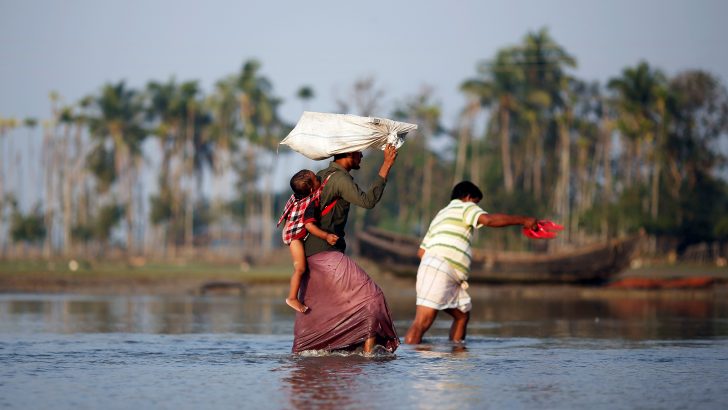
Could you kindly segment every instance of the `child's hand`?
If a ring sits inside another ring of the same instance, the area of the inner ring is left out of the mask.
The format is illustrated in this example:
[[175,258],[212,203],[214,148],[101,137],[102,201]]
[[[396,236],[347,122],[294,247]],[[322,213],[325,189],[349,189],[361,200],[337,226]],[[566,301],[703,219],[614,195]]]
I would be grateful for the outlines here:
[[326,240],[329,245],[334,246],[338,242],[339,238],[337,235],[330,233],[329,232],[326,236]]

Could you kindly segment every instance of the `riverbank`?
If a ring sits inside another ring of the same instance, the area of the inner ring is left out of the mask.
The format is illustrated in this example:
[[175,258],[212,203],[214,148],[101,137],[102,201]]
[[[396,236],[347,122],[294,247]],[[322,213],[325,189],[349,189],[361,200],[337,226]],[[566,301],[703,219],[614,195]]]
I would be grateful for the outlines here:
[[[108,261],[89,263],[58,261],[0,261],[0,293],[56,293],[111,294],[188,295],[214,294],[241,295],[252,290],[284,295],[290,279],[290,269],[286,259],[281,258],[282,263],[253,266],[246,264],[218,263],[199,261],[183,263],[157,262],[138,264]],[[559,298],[582,299],[625,297],[634,298],[709,299],[728,296],[728,268],[709,265],[663,264],[628,269],[616,276],[610,283],[599,286],[517,284],[471,284],[469,293],[490,297],[555,299]],[[362,266],[387,293],[404,293],[414,298],[414,278],[401,278],[383,272],[368,260],[358,260]],[[644,286],[647,281],[685,280],[686,279],[708,279],[691,286],[664,288]],[[631,283],[632,287],[616,286],[621,283]]]
[[136,264],[119,261],[82,262],[76,261],[0,261],[0,292],[60,293],[133,294],[188,294],[212,292],[239,292],[244,287],[256,286],[279,287],[287,283],[290,278],[290,268],[286,265],[251,266],[247,264],[217,263],[200,261],[190,262],[156,262]]

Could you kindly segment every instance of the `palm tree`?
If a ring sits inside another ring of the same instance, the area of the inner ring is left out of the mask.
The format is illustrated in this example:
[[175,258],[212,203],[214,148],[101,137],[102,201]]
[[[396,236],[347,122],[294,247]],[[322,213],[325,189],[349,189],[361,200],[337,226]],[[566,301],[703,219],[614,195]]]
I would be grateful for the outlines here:
[[61,184],[60,200],[61,208],[61,214],[63,225],[63,243],[62,251],[65,256],[70,256],[72,245],[72,239],[71,235],[73,226],[72,216],[73,206],[73,190],[75,185],[75,177],[72,164],[75,158],[81,157],[69,152],[70,141],[72,129],[77,122],[72,106],[65,106],[61,108],[57,121],[63,128],[57,151],[59,169],[56,170]]
[[667,116],[671,118],[665,133],[664,153],[667,167],[667,177],[669,181],[665,183],[669,195],[675,209],[674,224],[679,227],[684,226],[687,213],[683,204],[686,200],[681,193],[689,193],[684,196],[695,196],[695,191],[701,180],[708,180],[716,167],[726,163],[726,157],[713,144],[728,131],[728,91],[718,78],[711,74],[700,70],[691,70],[680,73],[670,81],[666,105]]
[[5,256],[7,242],[7,238],[5,234],[5,208],[11,203],[6,199],[5,174],[5,164],[10,162],[5,159],[6,152],[4,148],[6,137],[12,130],[18,127],[19,123],[17,119],[13,118],[0,118],[0,236],[0,249],[2,252],[1,256]]
[[574,130],[576,134],[575,148],[576,154],[576,161],[574,169],[576,175],[573,186],[573,196],[576,210],[572,214],[572,224],[579,235],[584,235],[584,230],[579,227],[588,211],[593,208],[597,195],[599,181],[605,179],[600,177],[600,172],[604,157],[610,154],[602,152],[605,147],[602,129],[603,111],[603,105],[599,85],[595,83],[590,84],[575,79],[572,89],[575,97],[574,112]]
[[[623,136],[627,150],[624,179],[628,187],[635,178],[637,182],[646,183],[647,179],[642,166],[642,150],[646,147],[653,158],[653,166],[647,170],[655,173],[652,182],[659,181],[659,167],[654,167],[654,163],[658,162],[656,154],[659,150],[656,134],[661,120],[658,105],[663,104],[664,94],[663,88],[666,82],[665,76],[661,71],[651,68],[648,63],[642,61],[635,67],[629,67],[624,69],[621,76],[610,79],[607,87],[614,92],[618,112],[617,127]],[[655,196],[652,200],[653,205],[657,199]]]
[[[212,154],[209,143],[203,136],[203,127],[207,122],[207,115],[203,107],[199,85],[196,81],[189,81],[177,84],[174,78],[165,83],[151,82],[147,85],[148,104],[146,110],[148,119],[152,121],[154,135],[158,138],[162,158],[159,177],[159,193],[152,198],[152,222],[156,225],[163,224],[166,243],[171,235],[176,248],[177,227],[182,226],[185,246],[188,250],[192,250],[194,239],[194,210],[196,193],[201,191],[201,176],[205,165],[210,163]],[[170,235],[170,223],[175,231]]]
[[[35,144],[32,141],[33,132],[38,125],[38,120],[32,117],[28,117],[23,120],[23,126],[27,129],[26,141],[26,145],[28,149],[28,158],[25,160],[30,163],[33,161],[33,148]],[[35,167],[31,167],[31,173],[29,181],[32,186],[36,186],[37,183],[35,175],[36,170]],[[23,177],[21,176],[20,180],[23,180]],[[21,166],[22,164],[22,158],[21,160]],[[20,168],[23,169],[22,165]]]
[[551,37],[547,29],[543,28],[537,32],[531,32],[526,35],[521,46],[517,47],[515,51],[517,55],[516,60],[524,72],[524,87],[520,112],[526,120],[527,138],[523,141],[529,146],[533,146],[533,157],[531,174],[534,197],[540,200],[542,195],[543,171],[545,157],[544,148],[545,133],[549,128],[549,122],[555,122],[556,112],[562,110],[565,104],[563,86],[568,82],[566,69],[576,67],[576,60],[560,45]]
[[511,152],[511,129],[510,125],[512,113],[519,108],[518,95],[524,79],[524,73],[515,60],[517,56],[513,48],[498,51],[493,61],[481,63],[479,70],[483,79],[469,80],[465,87],[471,90],[477,90],[482,106],[490,108],[492,113],[491,121],[498,124],[498,130],[500,146],[501,163],[505,190],[509,194],[513,192],[515,187],[513,172]]
[[107,166],[113,166],[114,173],[118,178],[118,189],[121,194],[124,208],[126,225],[126,250],[129,255],[135,251],[134,244],[134,219],[133,192],[140,162],[142,141],[146,136],[146,132],[143,126],[143,109],[141,95],[134,90],[127,87],[123,80],[115,84],[107,84],[103,86],[99,95],[93,98],[90,107],[93,110],[89,119],[89,131],[95,142],[95,151],[100,152],[105,151],[107,146],[111,147],[114,162],[103,164]]
[[[281,101],[272,94],[272,85],[268,79],[260,74],[260,62],[251,59],[244,64],[237,78],[237,89],[239,93],[241,129],[247,146],[245,174],[240,176],[243,180],[256,174],[256,168],[262,164],[254,160],[254,145],[268,153],[275,150],[285,130],[284,124],[278,116],[277,111]],[[272,162],[261,169],[264,180],[260,206],[262,224],[260,241],[262,245],[264,254],[269,252],[272,246],[273,226]],[[248,179],[247,191],[256,192],[255,179]],[[252,220],[254,207],[248,206],[248,223]]]
[[[455,165],[453,177],[453,185],[463,180],[464,176],[468,148],[472,147],[474,123],[481,107],[479,94],[480,90],[477,85],[472,82],[466,82],[461,86],[461,90],[469,97],[466,105],[459,116],[459,123],[456,130],[457,136],[457,143]],[[474,175],[471,175],[471,180],[478,178]]]
[[[435,180],[434,170],[436,158],[430,150],[430,142],[434,137],[443,132],[443,128],[440,123],[441,109],[439,103],[432,101],[432,90],[428,87],[423,87],[420,93],[395,112],[393,117],[418,124],[416,138],[408,137],[409,141],[404,148],[409,153],[402,157],[402,166],[398,165],[399,170],[395,175],[397,195],[396,207],[399,227],[405,228],[408,233],[411,229],[410,222],[414,218],[416,231],[419,235],[428,227],[431,216],[433,192]],[[420,203],[418,207],[411,206],[416,203]]]
[[[571,152],[571,133],[574,120],[573,109],[573,101],[567,101],[561,113],[556,118],[558,141],[557,147],[558,169],[556,185],[554,191],[554,196],[553,201],[555,213],[560,220],[569,221],[571,216],[570,207]],[[575,97],[568,81],[564,80],[564,92],[569,100],[575,99]],[[569,223],[569,234],[573,225]]]
[[216,82],[215,91],[206,99],[206,106],[211,116],[208,128],[208,137],[213,147],[212,154],[213,173],[212,206],[213,217],[219,221],[218,229],[213,232],[213,240],[221,238],[225,227],[223,219],[224,204],[220,197],[222,179],[226,173],[230,171],[232,154],[238,150],[237,142],[240,136],[239,124],[240,126],[237,90],[237,78],[233,75]]
[[55,209],[57,205],[54,201],[54,190],[57,186],[56,180],[57,176],[56,170],[57,166],[56,144],[55,131],[57,119],[59,115],[58,110],[58,104],[60,100],[60,95],[53,90],[49,95],[51,106],[52,119],[43,121],[43,134],[42,155],[44,191],[44,224],[46,228],[46,234],[44,238],[43,249],[43,254],[45,258],[51,258],[53,251],[52,239],[53,239]]
[[[667,119],[665,107],[666,89],[666,78],[660,70],[653,69],[644,61],[635,66],[623,69],[621,77],[612,78],[607,86],[614,91],[616,95],[618,114],[617,126],[621,133],[628,148],[626,160],[626,175],[627,187],[631,184],[633,171],[636,173],[636,180],[642,185],[651,185],[648,211],[653,220],[657,219],[659,208],[659,188],[663,159],[661,154],[664,141],[664,124]],[[643,155],[647,158],[646,164],[643,163]],[[643,149],[648,153],[642,154]]]
[[[173,161],[179,154],[184,146],[181,135],[186,111],[184,105],[185,96],[181,95],[181,90],[174,78],[165,83],[153,81],[148,83],[146,89],[147,99],[146,110],[147,118],[150,122],[152,134],[157,138],[161,155],[160,171],[158,177],[158,193],[151,198],[151,207],[150,217],[152,224],[156,226],[162,225],[163,244],[163,253],[166,257],[167,247],[171,241],[176,256],[177,240],[177,229],[181,213],[182,196],[181,191],[181,172],[172,172]],[[181,168],[180,164],[175,163],[177,169]]]
[[202,196],[198,196],[202,191],[202,180],[205,167],[213,168],[213,147],[208,134],[207,126],[210,122],[210,117],[204,109],[204,101],[202,96],[198,96],[197,92],[190,92],[198,89],[196,83],[189,82],[182,86],[189,88],[188,93],[191,97],[186,100],[187,112],[185,132],[187,151],[186,155],[187,161],[186,167],[188,184],[185,229],[186,246],[188,250],[193,248],[194,242],[194,207],[201,204]]

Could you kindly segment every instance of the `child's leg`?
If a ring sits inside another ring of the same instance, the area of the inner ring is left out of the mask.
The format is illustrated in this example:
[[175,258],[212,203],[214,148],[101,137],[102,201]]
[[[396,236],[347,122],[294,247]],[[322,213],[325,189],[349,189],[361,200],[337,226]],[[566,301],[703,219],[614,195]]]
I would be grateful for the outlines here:
[[293,240],[289,246],[293,262],[294,270],[291,278],[289,294],[285,302],[294,309],[301,312],[305,312],[308,308],[298,300],[298,294],[301,282],[302,276],[306,269],[306,261],[303,243],[301,240]]

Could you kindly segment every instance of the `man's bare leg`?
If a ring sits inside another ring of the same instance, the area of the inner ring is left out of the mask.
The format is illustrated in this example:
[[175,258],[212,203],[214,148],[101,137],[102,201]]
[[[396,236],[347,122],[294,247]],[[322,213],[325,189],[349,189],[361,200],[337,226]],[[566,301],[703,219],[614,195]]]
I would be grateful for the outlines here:
[[376,337],[370,337],[364,341],[363,347],[363,351],[366,353],[371,353],[373,350],[375,345],[376,339]]
[[438,310],[423,306],[418,305],[416,308],[416,315],[414,320],[406,334],[404,340],[406,344],[417,344],[421,343],[422,337],[427,330],[431,327],[437,315]]
[[448,314],[453,317],[453,322],[450,329],[449,336],[449,340],[456,342],[463,342],[466,336],[467,326],[469,322],[470,312],[463,312],[457,309],[452,308],[443,310]]

